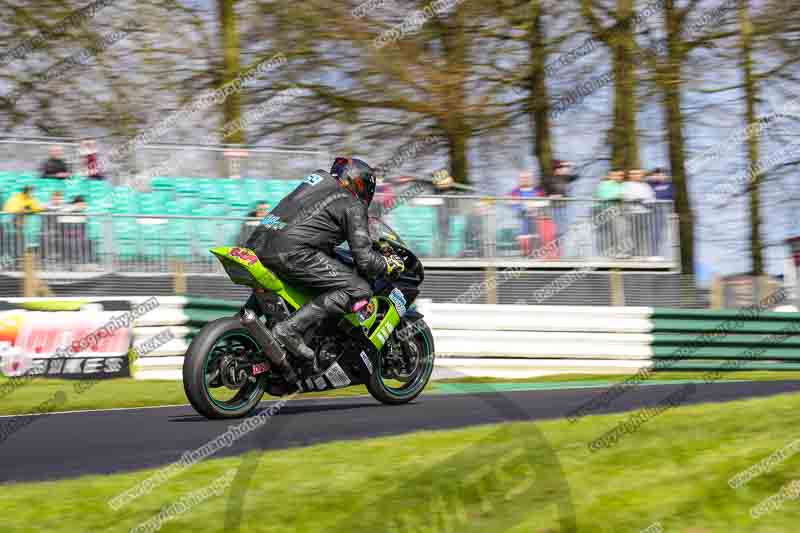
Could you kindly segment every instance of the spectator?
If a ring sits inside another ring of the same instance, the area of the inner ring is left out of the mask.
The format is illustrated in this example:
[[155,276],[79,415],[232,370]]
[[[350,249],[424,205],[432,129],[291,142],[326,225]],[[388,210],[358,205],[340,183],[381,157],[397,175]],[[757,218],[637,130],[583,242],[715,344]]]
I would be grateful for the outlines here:
[[638,212],[645,212],[643,204],[655,201],[655,194],[652,188],[644,181],[645,175],[644,171],[640,169],[633,169],[627,172],[627,179],[623,184],[623,199],[627,202],[637,202]]
[[63,150],[61,146],[55,145],[50,147],[49,152],[50,157],[43,163],[41,173],[43,178],[66,179],[70,176],[70,170],[63,158]]
[[547,184],[545,192],[551,200],[550,209],[552,216],[556,238],[559,238],[565,234],[569,224],[568,209],[569,203],[562,199],[568,196],[569,188],[570,184],[575,181],[578,177],[574,169],[574,164],[568,161],[554,160],[550,179]]
[[648,228],[652,227],[651,220],[652,204],[655,200],[655,194],[652,188],[644,181],[645,175],[644,171],[640,169],[633,169],[628,172],[628,179],[623,185],[623,198],[626,203],[625,209],[630,229],[630,235],[634,248],[631,252],[633,256],[641,257],[652,254],[647,252],[648,243],[652,241],[652,233],[648,235]]
[[[623,182],[625,174],[620,168],[613,168],[600,183],[597,188],[595,195],[601,203],[594,208],[593,217],[598,217],[600,213],[609,208],[608,203],[621,201],[623,196]],[[623,216],[613,218],[606,223],[599,226],[595,231],[597,250],[600,256],[605,256],[620,242],[626,231],[626,224]]]
[[623,195],[623,181],[626,174],[620,169],[616,168],[611,170],[607,176],[600,183],[596,191],[596,195],[599,200],[606,201],[612,201],[621,200]]
[[35,213],[43,210],[43,208],[33,195],[33,187],[30,185],[23,187],[22,191],[16,194],[12,195],[3,207],[3,211],[10,213],[19,214]]
[[42,227],[40,247],[43,260],[54,261],[60,259],[63,254],[63,240],[57,214],[68,209],[63,200],[63,193],[60,191],[54,191],[51,196],[50,200],[45,207],[46,215],[42,217]]
[[534,185],[533,173],[529,171],[523,171],[519,176],[519,185],[510,192],[515,201],[511,205],[513,211],[520,219],[520,232],[517,238],[518,244],[523,256],[529,256],[533,249],[533,242],[535,234],[535,229],[534,222],[536,213],[534,204],[528,200],[530,199],[544,196],[543,190],[539,187]]
[[648,176],[649,180],[648,182],[654,191],[655,197],[658,202],[654,205],[654,230],[652,248],[654,254],[653,259],[656,260],[662,259],[666,254],[664,250],[663,236],[667,233],[669,219],[669,215],[672,211],[672,204],[667,202],[673,202],[673,185],[670,177],[660,168],[655,168]]
[[661,201],[673,201],[673,185],[670,177],[666,174],[662,168],[656,168],[647,175],[648,183],[654,191],[655,199]]
[[87,236],[87,218],[85,214],[87,204],[84,196],[78,195],[66,206],[60,211],[62,215],[58,217],[59,231],[63,238],[64,256],[70,267],[91,262],[93,261],[93,253],[90,242]]
[[463,255],[465,257],[484,257],[483,245],[486,240],[484,235],[485,227],[485,222],[488,217],[491,206],[491,200],[481,199],[472,204],[470,213],[467,217],[465,232],[465,245]]
[[574,165],[571,161],[553,160],[553,167],[552,176],[548,183],[547,191],[545,189],[545,194],[551,197],[567,197],[570,184],[575,181],[578,177],[574,169]]
[[243,223],[240,229],[237,244],[240,246],[244,246],[244,244],[249,238],[253,232],[258,226],[263,218],[268,214],[272,207],[266,202],[262,201],[257,203],[255,209],[246,214],[248,218],[255,218],[258,220],[248,220]]
[[19,257],[23,252],[25,248],[24,237],[24,227],[26,215],[42,211],[42,207],[33,195],[33,187],[28,185],[23,188],[21,192],[13,195],[6,201],[3,207],[3,212],[15,214],[13,234],[10,237],[10,248],[11,254],[15,257]]
[[80,143],[80,154],[84,160],[87,179],[98,180],[104,180],[105,178],[100,171],[98,164],[98,160],[96,142],[94,139],[86,139]]

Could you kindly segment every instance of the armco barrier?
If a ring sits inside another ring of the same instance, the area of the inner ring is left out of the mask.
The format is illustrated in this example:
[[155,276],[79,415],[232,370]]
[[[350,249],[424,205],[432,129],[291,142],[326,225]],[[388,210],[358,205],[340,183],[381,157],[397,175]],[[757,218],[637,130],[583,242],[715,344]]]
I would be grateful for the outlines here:
[[709,369],[732,370],[748,369],[791,370],[800,369],[800,312],[758,312],[752,309],[742,310],[707,311],[675,309],[655,309],[651,319],[653,326],[652,359],[658,362],[656,366],[674,369]]
[[[423,300],[419,305],[434,333],[437,355],[435,378],[466,376],[521,377],[563,373],[631,373],[642,367],[659,366],[676,370],[705,369],[768,369],[773,370],[800,369],[800,337],[789,328],[796,326],[800,333],[800,313],[787,313],[665,309],[644,307],[548,306],[436,304]],[[205,299],[189,298],[183,311],[188,329],[186,340],[207,321],[234,313],[241,304]],[[177,377],[179,356],[154,360],[142,359],[137,377]],[[723,325],[729,326],[727,335],[708,336]],[[782,340],[774,337],[787,331],[793,334]]]
[[[736,370],[753,369],[800,370],[800,313],[693,310],[634,307],[479,305],[436,304],[423,300],[419,305],[434,333],[437,356],[435,378],[464,376],[521,377],[565,373],[632,373],[642,367],[668,368],[675,370],[705,369]],[[180,379],[183,356],[193,335],[208,321],[234,314],[242,303],[190,297],[158,297],[160,307],[137,319],[134,328],[134,346],[169,328],[175,336],[173,340],[138,359],[132,367],[137,379]],[[132,304],[144,301],[147,297],[131,297]]]

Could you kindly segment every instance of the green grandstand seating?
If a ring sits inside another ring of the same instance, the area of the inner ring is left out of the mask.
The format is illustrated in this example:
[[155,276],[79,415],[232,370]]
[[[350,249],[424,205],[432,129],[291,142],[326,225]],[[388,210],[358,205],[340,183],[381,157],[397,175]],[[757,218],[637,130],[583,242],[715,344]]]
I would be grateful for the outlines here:
[[135,214],[138,208],[138,193],[126,187],[115,187],[113,191],[112,200],[112,208],[114,213],[119,214]]
[[114,212],[114,202],[113,197],[110,193],[104,196],[90,197],[88,200],[88,208],[90,212],[109,213]]
[[395,225],[395,229],[416,253],[422,256],[431,256],[433,253],[434,237],[436,233],[436,208],[432,207],[403,205],[395,209],[392,214],[392,220]]
[[190,219],[169,219],[164,232],[166,238],[162,241],[164,244],[164,252],[166,256],[171,258],[188,259],[191,255],[191,246],[192,224],[194,221]]
[[215,180],[221,182],[217,186],[223,194],[223,198],[229,199],[240,196],[242,191],[242,184],[241,180],[237,179],[225,179],[221,180]]
[[243,222],[237,221],[224,221],[222,225],[223,241],[223,245],[228,245],[241,244],[236,242],[238,238],[241,227]]
[[247,178],[242,180],[242,193],[253,201],[258,201],[258,199],[262,193],[264,186],[268,180],[251,178]]
[[512,252],[518,250],[518,244],[516,238],[517,231],[513,228],[504,228],[499,228],[496,246],[498,251]]
[[197,189],[198,194],[203,198],[207,199],[220,198],[224,198],[225,196],[222,186],[225,180],[209,178],[211,179],[202,178],[198,180]]
[[194,178],[182,177],[175,177],[174,180],[175,185],[174,187],[176,194],[197,194],[199,191],[199,183],[198,179]]
[[231,207],[219,199],[215,198],[201,206],[198,212],[199,215],[213,217],[230,216]]
[[192,240],[200,250],[198,253],[204,254],[207,249],[216,246],[226,245],[225,227],[217,220],[195,220],[192,229]]
[[46,203],[49,202],[54,191],[61,191],[63,195],[65,189],[65,185],[63,182],[54,180],[40,180],[40,182],[35,185],[34,192],[35,198],[42,203]]
[[466,226],[466,217],[463,215],[454,215],[450,217],[449,224],[448,249],[447,252],[449,257],[457,257],[461,255],[464,249]]
[[113,188],[108,182],[104,181],[91,180],[86,183],[86,193],[89,200],[94,200],[101,199],[110,194]]
[[161,176],[157,176],[152,178],[150,182],[150,186],[152,190],[174,190],[176,187],[176,178]]
[[194,196],[176,195],[174,199],[166,205],[166,213],[169,214],[191,216],[197,215],[197,209],[200,203],[198,197]]
[[80,178],[74,179],[66,180],[64,192],[66,202],[71,201],[75,197],[79,195],[84,196],[84,198],[88,197],[89,190],[88,183],[86,180]]
[[163,245],[162,241],[166,241],[164,234],[164,229],[167,223],[159,224],[139,223],[139,230],[140,248],[141,252],[146,259],[154,260],[160,258]]
[[113,248],[118,255],[124,258],[128,258],[138,254],[139,236],[139,226],[134,218],[126,218],[114,217],[112,220],[112,226],[114,242]]
[[98,241],[102,240],[104,224],[110,221],[110,218],[103,217],[97,216],[89,216],[87,226],[87,232],[88,236],[91,240]]
[[42,223],[42,216],[37,215],[26,216],[24,230],[26,245],[28,248],[33,247],[39,247]]
[[138,204],[138,214],[166,214],[168,204],[172,201],[173,193],[169,191],[158,190],[153,192],[140,194]]

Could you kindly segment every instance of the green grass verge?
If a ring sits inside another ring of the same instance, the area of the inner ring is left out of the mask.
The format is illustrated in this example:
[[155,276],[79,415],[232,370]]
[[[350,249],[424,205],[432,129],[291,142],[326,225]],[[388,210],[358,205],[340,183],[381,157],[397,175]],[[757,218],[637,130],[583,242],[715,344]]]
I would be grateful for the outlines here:
[[[593,381],[604,382],[615,382],[624,380],[634,374],[557,374],[533,378],[511,379],[502,379],[478,377],[468,377],[443,380],[438,382],[481,383],[504,382],[502,383],[557,382]],[[758,381],[781,380],[800,380],[800,371],[731,371],[722,375],[718,380],[749,380]],[[650,379],[642,382],[669,380],[689,380],[693,379],[702,380],[707,376],[709,372],[699,371],[665,371],[655,371],[650,374]]]
[[[59,391],[66,393],[66,401],[55,410],[63,411],[187,404],[181,381],[141,381],[128,378],[110,380],[99,380],[84,392],[76,392],[75,386],[80,386],[81,382],[75,380],[35,379],[0,399],[0,416],[34,412],[36,407]],[[628,376],[622,375],[563,374],[536,378],[506,380],[489,378],[461,378],[431,382],[425,393],[437,393],[438,384],[469,383],[519,383],[596,382],[604,384],[621,382]],[[733,372],[722,376],[722,380],[765,380],[800,379],[800,372]],[[304,394],[299,398],[358,396],[368,394],[364,385],[327,392]],[[652,375],[650,381],[702,379],[703,372],[659,372]],[[0,376],[0,388],[8,379]]]
[[[2,531],[17,532],[129,531],[192,491],[206,487],[244,461],[252,478],[244,500],[240,532],[390,532],[392,521],[412,520],[416,527],[394,531],[516,532],[559,532],[553,499],[557,493],[549,482],[545,466],[552,457],[537,436],[544,435],[563,468],[580,532],[638,532],[658,521],[666,532],[795,532],[800,515],[800,501],[785,501],[783,508],[757,520],[750,519],[749,510],[800,474],[800,457],[791,457],[735,491],[727,485],[730,478],[798,438],[793,428],[800,426],[800,395],[783,395],[770,398],[675,408],[648,421],[639,431],[623,437],[615,447],[591,454],[586,444],[629,417],[625,414],[590,416],[573,425],[565,421],[508,424],[321,445],[201,462],[116,512],[108,507],[107,500],[151,476],[155,470],[56,482],[15,484],[4,488],[0,504],[3,520]],[[237,481],[221,495],[211,497],[165,523],[162,532],[223,531],[226,510]]]

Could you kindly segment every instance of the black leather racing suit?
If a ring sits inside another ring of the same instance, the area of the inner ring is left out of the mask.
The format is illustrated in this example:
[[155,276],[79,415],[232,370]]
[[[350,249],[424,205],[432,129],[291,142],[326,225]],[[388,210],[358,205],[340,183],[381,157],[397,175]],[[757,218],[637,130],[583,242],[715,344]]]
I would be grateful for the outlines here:
[[[359,273],[370,280],[386,272],[386,263],[382,256],[372,248],[372,241],[368,231],[367,207],[327,172],[318,169],[279,203],[261,223],[244,245],[253,250],[263,264],[272,270],[287,284],[314,290],[318,295],[312,303],[323,309],[328,316],[350,312],[354,302],[371,297],[371,286]],[[357,271],[335,258],[333,249],[346,240],[354,258]]]

